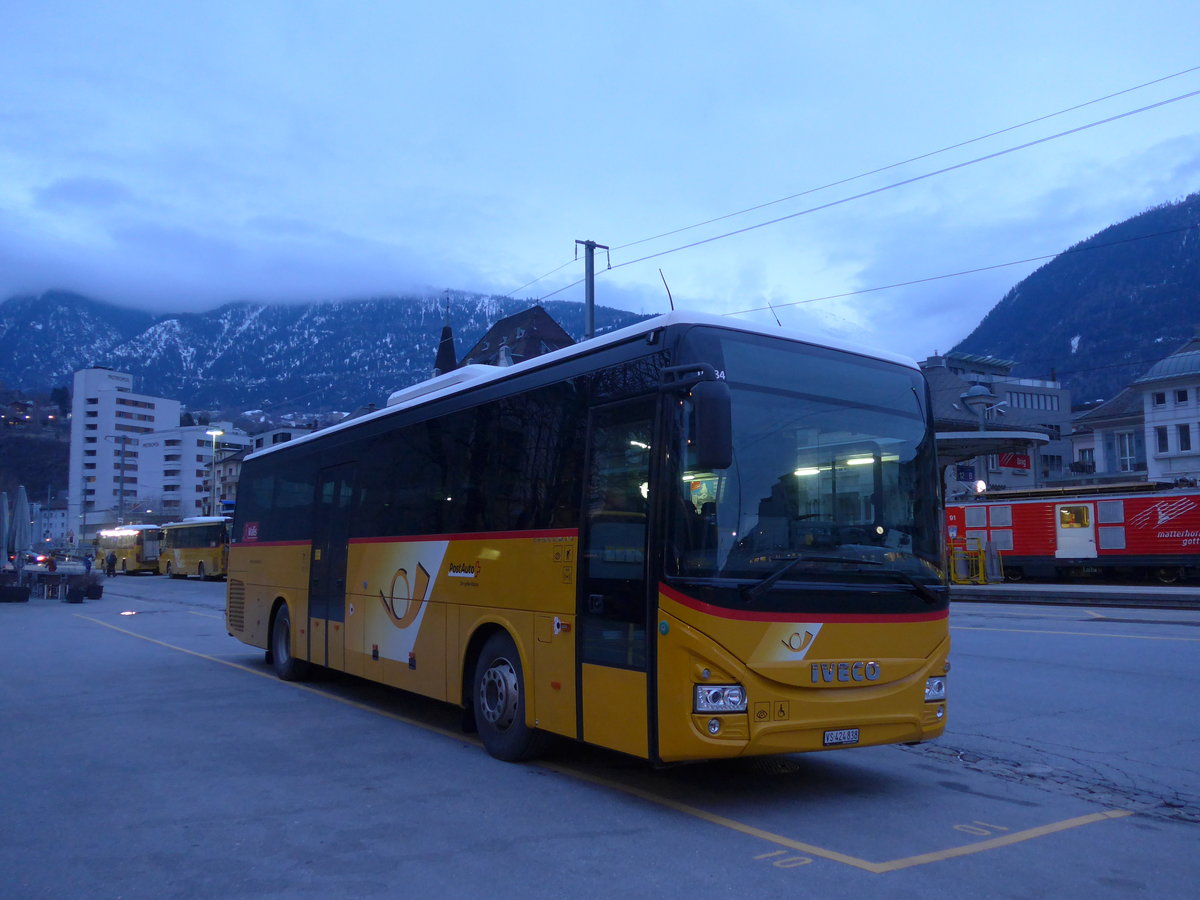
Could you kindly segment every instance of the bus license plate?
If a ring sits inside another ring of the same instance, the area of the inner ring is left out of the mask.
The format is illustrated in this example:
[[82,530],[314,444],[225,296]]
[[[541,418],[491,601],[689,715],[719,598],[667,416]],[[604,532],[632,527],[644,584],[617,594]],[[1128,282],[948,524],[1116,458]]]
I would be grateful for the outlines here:
[[855,744],[859,742],[860,731],[857,727],[852,729],[833,730],[824,732],[824,746],[833,746]]

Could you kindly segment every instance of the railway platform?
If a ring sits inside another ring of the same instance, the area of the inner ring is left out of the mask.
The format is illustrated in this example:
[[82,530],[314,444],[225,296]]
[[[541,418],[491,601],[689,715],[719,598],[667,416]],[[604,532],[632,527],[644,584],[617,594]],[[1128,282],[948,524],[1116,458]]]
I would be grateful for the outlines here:
[[1200,584],[1195,583],[1179,586],[1169,586],[1145,584],[1115,584],[1080,582],[1074,583],[1058,582],[1038,583],[1008,583],[951,585],[951,602],[982,602],[1154,608],[1173,609],[1200,609]]

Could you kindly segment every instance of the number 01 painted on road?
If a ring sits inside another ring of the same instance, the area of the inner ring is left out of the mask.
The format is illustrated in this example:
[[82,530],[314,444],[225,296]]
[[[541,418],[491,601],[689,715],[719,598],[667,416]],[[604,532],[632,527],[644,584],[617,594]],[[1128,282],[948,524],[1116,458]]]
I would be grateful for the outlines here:
[[957,824],[952,827],[956,830],[975,836],[988,836],[1011,830],[1006,827],[982,822],[975,819],[971,824]]
[[794,868],[812,863],[814,861],[810,858],[801,856],[789,856],[786,851],[781,850],[776,852],[759,855],[754,857],[755,860],[773,860],[772,865],[779,868]]

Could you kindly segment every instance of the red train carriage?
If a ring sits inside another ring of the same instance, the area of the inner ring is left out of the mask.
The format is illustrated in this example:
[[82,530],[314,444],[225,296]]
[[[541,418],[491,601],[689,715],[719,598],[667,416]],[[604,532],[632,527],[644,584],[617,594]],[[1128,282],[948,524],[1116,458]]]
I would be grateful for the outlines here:
[[1151,575],[1166,583],[1200,576],[1200,490],[1167,492],[1068,494],[1057,491],[1034,497],[1032,493],[946,506],[947,537],[952,541],[979,539],[999,553],[1009,579],[1118,574]]

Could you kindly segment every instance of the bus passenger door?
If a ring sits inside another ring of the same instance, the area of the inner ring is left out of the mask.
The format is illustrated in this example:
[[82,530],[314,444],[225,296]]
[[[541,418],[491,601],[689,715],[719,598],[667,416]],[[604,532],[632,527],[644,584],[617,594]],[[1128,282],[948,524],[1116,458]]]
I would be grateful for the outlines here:
[[1089,503],[1055,504],[1056,558],[1066,558],[1085,559],[1097,557],[1096,532],[1094,517],[1094,505]]
[[354,463],[348,463],[320,470],[314,516],[309,591],[309,661],[342,670],[345,664],[344,639],[349,525]]
[[603,406],[591,412],[584,515],[582,525],[578,599],[579,717],[580,737],[585,741],[644,758],[649,756],[647,632],[648,612],[647,561],[648,490],[655,403],[652,398]]

